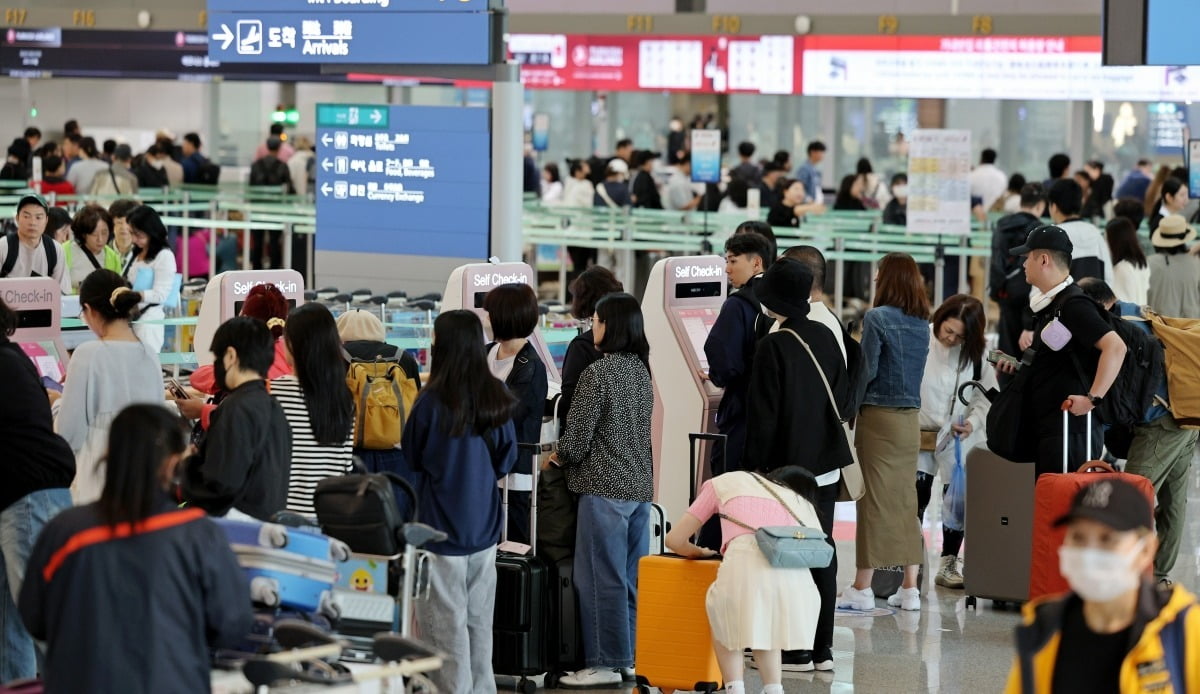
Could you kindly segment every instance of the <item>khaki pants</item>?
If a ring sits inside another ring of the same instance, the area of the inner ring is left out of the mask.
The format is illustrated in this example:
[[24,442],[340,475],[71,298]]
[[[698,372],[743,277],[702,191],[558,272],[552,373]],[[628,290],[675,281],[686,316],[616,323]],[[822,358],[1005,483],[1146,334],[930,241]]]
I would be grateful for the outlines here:
[[1149,423],[1136,427],[1127,460],[1126,472],[1143,476],[1152,481],[1157,499],[1156,520],[1159,547],[1155,560],[1155,579],[1165,578],[1173,568],[1178,554],[1186,521],[1187,489],[1188,474],[1200,435],[1200,431],[1181,429],[1169,413]]

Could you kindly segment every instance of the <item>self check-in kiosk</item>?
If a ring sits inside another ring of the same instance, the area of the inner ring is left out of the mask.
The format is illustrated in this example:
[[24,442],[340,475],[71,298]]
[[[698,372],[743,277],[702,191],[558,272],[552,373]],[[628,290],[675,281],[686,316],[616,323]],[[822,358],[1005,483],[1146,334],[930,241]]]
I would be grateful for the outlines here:
[[61,290],[59,283],[50,277],[0,279],[0,295],[8,307],[16,312],[18,317],[18,327],[10,339],[19,345],[30,358],[43,378],[56,383],[61,383],[65,377],[68,353],[61,337],[61,321],[62,317]]
[[[709,371],[704,344],[726,298],[727,284],[724,259],[718,256],[671,257],[660,261],[651,270],[643,304],[646,334],[650,345],[650,362],[655,396],[652,433],[655,470],[655,497],[666,509],[670,518],[685,511],[689,502],[689,433],[716,433],[716,414],[723,392],[699,374]],[[700,457],[707,470],[707,451],[706,447]]]
[[226,321],[239,315],[246,298],[253,287],[262,284],[276,284],[292,309],[304,303],[304,281],[299,271],[289,270],[233,271],[219,274],[208,281],[198,316],[194,340],[194,349],[198,365],[207,365],[213,362],[210,346],[217,328]]
[[[490,337],[489,320],[483,308],[484,299],[491,289],[504,284],[522,283],[530,285],[536,291],[536,275],[530,266],[524,263],[480,263],[460,266],[451,272],[441,306],[442,311],[465,309],[474,311],[478,315]],[[551,397],[559,392],[560,373],[539,326],[529,338],[546,367]]]

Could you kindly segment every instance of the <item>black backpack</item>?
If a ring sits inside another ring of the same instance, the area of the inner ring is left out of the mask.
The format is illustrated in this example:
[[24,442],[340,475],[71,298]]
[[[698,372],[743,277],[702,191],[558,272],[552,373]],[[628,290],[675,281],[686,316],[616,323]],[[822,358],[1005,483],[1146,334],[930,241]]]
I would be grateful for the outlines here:
[[221,172],[221,167],[210,160],[206,159],[198,166],[197,173],[197,183],[207,185],[214,185],[218,184]]
[[[1127,352],[1118,375],[1098,409],[1099,415],[1104,423],[1111,426],[1131,427],[1143,422],[1147,411],[1153,403],[1155,393],[1165,377],[1165,353],[1162,344],[1155,338],[1132,323],[1102,308],[1098,309],[1114,332],[1118,334],[1127,347]],[[1072,361],[1083,383],[1090,384],[1093,378],[1087,374],[1075,353],[1071,352]],[[1083,296],[1071,300],[1085,300],[1094,303],[1090,298]]]
[[408,498],[403,506],[412,520],[417,518],[417,496],[409,483],[396,473],[384,472],[330,477],[319,482],[313,497],[317,518],[323,533],[348,545],[352,552],[392,557],[404,550],[403,527],[407,521],[396,498],[393,485],[404,491]]
[[[8,277],[17,262],[19,251],[19,238],[16,232],[9,232],[5,236],[8,245],[6,258],[0,270],[0,278]],[[50,236],[43,235],[42,240],[47,259],[47,276],[52,276],[56,268],[58,259],[56,244]]]

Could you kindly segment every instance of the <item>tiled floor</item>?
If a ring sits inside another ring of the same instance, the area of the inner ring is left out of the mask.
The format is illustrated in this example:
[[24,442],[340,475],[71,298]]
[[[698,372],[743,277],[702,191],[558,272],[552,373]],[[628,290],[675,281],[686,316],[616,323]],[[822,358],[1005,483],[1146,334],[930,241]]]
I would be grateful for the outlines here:
[[[1019,619],[1017,612],[997,612],[989,601],[981,600],[977,611],[965,609],[965,593],[933,586],[931,575],[921,613],[898,612],[879,617],[837,616],[834,648],[835,670],[831,673],[816,673],[785,676],[785,691],[789,694],[829,693],[890,694],[929,692],[991,694],[1002,691],[1012,659],[1012,632]],[[1173,578],[1193,592],[1200,591],[1200,464],[1194,464],[1189,489],[1188,527]],[[854,562],[853,505],[840,503],[838,511],[838,551],[841,587],[852,581]],[[940,544],[940,525],[927,515],[926,536],[934,538],[929,559],[934,563]],[[758,694],[760,683],[754,670],[747,670],[747,692]],[[969,562],[970,537],[963,552]],[[937,504],[931,504],[930,513],[936,514]],[[849,527],[849,540],[843,540]]]

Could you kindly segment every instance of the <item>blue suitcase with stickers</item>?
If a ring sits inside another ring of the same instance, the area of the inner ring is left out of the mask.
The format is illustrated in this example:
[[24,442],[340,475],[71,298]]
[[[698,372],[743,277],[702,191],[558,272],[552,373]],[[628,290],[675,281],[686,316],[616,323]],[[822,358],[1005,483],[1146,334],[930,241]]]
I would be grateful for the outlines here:
[[279,607],[321,614],[336,620],[339,615],[333,596],[333,589],[338,580],[339,566],[349,558],[349,552],[345,545],[322,534],[318,530],[257,521],[218,518],[214,520],[226,535],[250,586],[251,597],[254,602],[267,607]]

